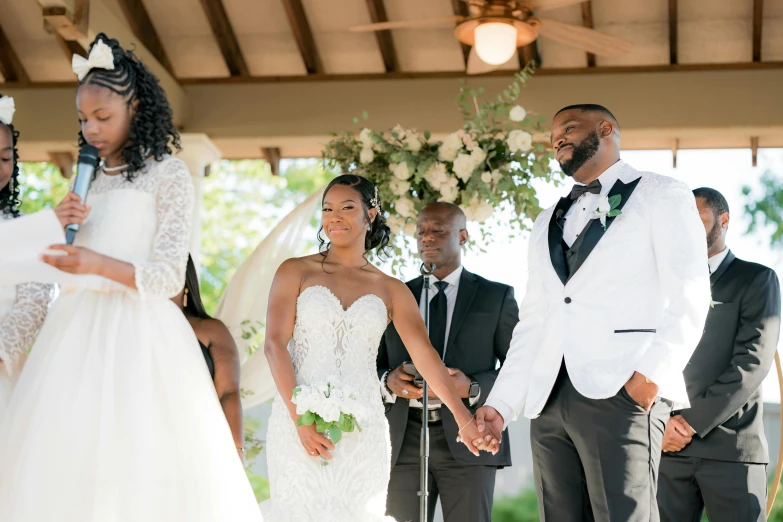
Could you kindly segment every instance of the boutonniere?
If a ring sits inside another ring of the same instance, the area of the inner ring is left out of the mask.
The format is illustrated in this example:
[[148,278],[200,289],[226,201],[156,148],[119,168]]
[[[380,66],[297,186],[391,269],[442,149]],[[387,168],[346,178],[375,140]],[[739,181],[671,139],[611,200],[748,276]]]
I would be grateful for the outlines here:
[[619,215],[623,212],[618,207],[621,201],[622,196],[618,194],[611,197],[603,196],[600,197],[597,209],[593,213],[591,219],[599,219],[605,231],[606,229],[606,219],[609,217],[614,217]]

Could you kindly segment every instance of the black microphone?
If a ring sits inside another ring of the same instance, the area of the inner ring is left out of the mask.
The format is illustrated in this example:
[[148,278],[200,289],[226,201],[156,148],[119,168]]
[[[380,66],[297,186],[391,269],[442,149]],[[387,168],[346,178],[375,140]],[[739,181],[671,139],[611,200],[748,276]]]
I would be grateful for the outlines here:
[[[86,203],[87,194],[96,169],[100,160],[98,149],[92,145],[86,144],[79,151],[76,180],[74,184],[73,192],[81,198],[82,203]],[[80,227],[80,224],[70,224],[66,226],[66,243],[71,246]]]
[[421,267],[420,268],[420,273],[424,276],[429,276],[433,274],[436,269],[436,267],[435,263],[430,263],[428,266],[426,263],[422,263]]

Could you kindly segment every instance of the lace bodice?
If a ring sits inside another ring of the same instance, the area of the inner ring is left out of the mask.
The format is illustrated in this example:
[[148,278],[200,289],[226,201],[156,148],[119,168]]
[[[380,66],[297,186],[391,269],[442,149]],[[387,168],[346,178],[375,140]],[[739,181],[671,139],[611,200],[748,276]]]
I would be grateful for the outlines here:
[[133,264],[137,289],[142,299],[172,297],[181,291],[184,284],[194,201],[194,190],[188,170],[181,160],[167,156],[160,162],[148,158],[145,168],[130,182],[122,175],[108,176],[100,170],[91,185],[87,198],[91,211],[76,237],[75,244]]
[[[44,322],[53,292],[53,286],[48,284],[28,283],[14,286],[0,286],[0,359],[4,364],[8,373],[12,376],[18,374],[24,361],[26,352],[33,344],[37,334]],[[12,214],[0,211],[0,220],[13,219]]]
[[339,300],[327,287],[313,286],[305,289],[298,298],[295,328],[289,348],[297,378],[297,383],[306,384],[322,380],[331,375],[338,376],[342,384],[355,390],[360,396],[381,404],[376,365],[377,352],[381,338],[388,324],[388,314],[385,304],[381,298],[373,294],[368,294],[359,298],[346,309]]

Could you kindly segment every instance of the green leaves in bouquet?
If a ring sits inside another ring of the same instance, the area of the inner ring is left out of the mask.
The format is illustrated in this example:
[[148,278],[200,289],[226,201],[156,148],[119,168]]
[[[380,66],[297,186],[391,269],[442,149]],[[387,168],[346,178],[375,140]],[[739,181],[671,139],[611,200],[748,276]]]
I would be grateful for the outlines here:
[[[309,411],[308,411],[298,418],[296,422],[297,426],[309,426],[318,421],[316,420],[321,418],[317,416],[317,415]],[[324,430],[316,430],[321,432]]]
[[332,423],[328,427],[328,432],[330,440],[335,444],[339,442],[342,438],[342,430],[338,426]]

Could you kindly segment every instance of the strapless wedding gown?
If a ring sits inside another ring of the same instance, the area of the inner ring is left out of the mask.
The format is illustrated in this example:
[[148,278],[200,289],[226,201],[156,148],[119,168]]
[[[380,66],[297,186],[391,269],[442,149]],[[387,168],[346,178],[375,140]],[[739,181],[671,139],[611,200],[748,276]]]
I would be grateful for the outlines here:
[[277,522],[395,522],[385,515],[387,490],[389,480],[391,447],[389,429],[381,396],[376,361],[379,344],[388,322],[388,314],[383,299],[371,294],[361,297],[346,309],[331,291],[321,285],[304,289],[298,299],[295,326],[289,349],[293,361],[297,384],[311,384],[336,375],[341,384],[354,390],[368,412],[360,422],[362,430],[345,434],[332,453],[334,458],[325,466],[319,457],[311,457],[301,444],[296,428],[280,395],[275,398],[269,423],[266,449],[272,498],[260,505],[264,519]]

